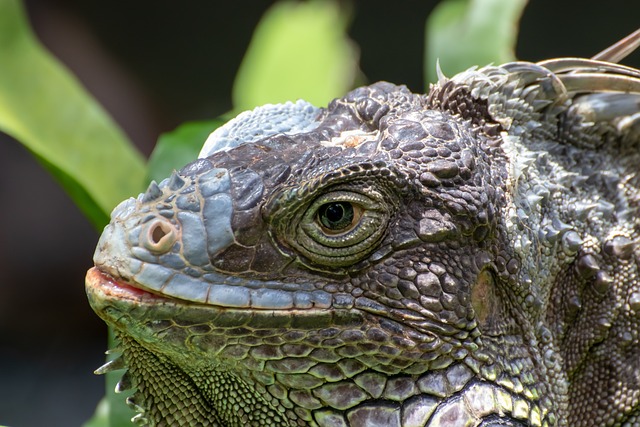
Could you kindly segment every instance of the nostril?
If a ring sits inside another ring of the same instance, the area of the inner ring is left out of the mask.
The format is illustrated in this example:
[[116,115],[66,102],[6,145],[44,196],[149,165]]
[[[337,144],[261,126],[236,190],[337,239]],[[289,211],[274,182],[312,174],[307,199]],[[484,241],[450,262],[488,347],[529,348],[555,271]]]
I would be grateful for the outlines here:
[[159,244],[164,237],[167,236],[168,232],[166,230],[162,225],[158,224],[153,227],[153,228],[151,232],[151,239],[153,244]]
[[173,226],[167,222],[159,219],[148,224],[144,244],[147,249],[155,253],[164,253],[171,249],[176,240],[176,233]]

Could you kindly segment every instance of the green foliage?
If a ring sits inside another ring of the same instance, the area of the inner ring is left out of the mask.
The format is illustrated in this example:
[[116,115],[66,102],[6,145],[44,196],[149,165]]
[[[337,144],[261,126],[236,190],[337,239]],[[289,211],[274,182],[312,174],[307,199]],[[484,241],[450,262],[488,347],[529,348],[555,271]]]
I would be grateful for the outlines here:
[[109,398],[105,396],[98,404],[96,408],[93,416],[90,420],[83,424],[83,427],[107,427],[111,425],[109,421],[110,407],[109,402]]
[[473,66],[482,66],[492,63],[499,64],[515,60],[515,47],[517,38],[518,22],[526,4],[527,0],[446,0],[439,3],[427,20],[425,35],[425,79],[427,83],[437,81],[435,61],[438,61],[445,75],[449,76]]
[[197,158],[197,156],[209,134],[218,127],[225,123],[227,119],[219,118],[210,121],[190,122],[181,125],[173,131],[165,134],[161,135],[151,156],[148,163],[148,181],[154,180],[158,182],[170,175],[173,170],[178,170],[183,166]]
[[65,68],[38,43],[30,29],[20,2],[16,0],[0,0],[0,129],[24,144],[58,180],[96,227],[101,227],[106,224],[110,210],[121,200],[137,193],[143,188],[145,171],[143,159],[103,109]]
[[[226,117],[204,122],[187,123],[161,136],[146,168],[140,155],[104,111],[63,66],[41,47],[30,30],[19,0],[0,0],[0,129],[24,144],[57,179],[96,227],[101,228],[107,222],[109,211],[122,199],[140,192],[144,187],[145,178],[159,181],[195,158],[208,134],[226,121]],[[236,79],[233,91],[234,111],[239,112],[261,104],[303,99],[321,106],[352,88],[358,75],[356,48],[346,35],[348,17],[335,0],[313,0],[308,2],[284,1],[272,6],[258,26]],[[475,65],[513,60],[518,21],[526,0],[446,0],[441,3],[427,21],[425,67],[428,81],[435,81],[436,57],[449,75]],[[130,426],[133,412],[124,405],[124,395],[114,395],[113,390],[121,372],[107,374],[107,397],[101,401],[94,416],[84,427]]]
[[284,1],[276,4],[266,13],[254,32],[253,38],[237,75],[233,90],[233,103],[236,111],[243,111],[259,105],[302,99],[316,105],[325,105],[334,98],[341,96],[352,88],[358,71],[356,50],[346,34],[347,17],[339,8],[337,2],[316,0],[307,2]]

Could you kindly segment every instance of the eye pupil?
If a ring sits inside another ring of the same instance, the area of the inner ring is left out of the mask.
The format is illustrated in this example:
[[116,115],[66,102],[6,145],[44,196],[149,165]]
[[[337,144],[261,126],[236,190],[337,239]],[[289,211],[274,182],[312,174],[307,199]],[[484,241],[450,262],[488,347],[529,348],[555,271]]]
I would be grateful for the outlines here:
[[330,202],[319,207],[318,214],[320,222],[325,228],[334,231],[338,231],[347,227],[353,222],[354,216],[354,212],[353,205],[348,202]]
[[333,222],[339,222],[345,215],[345,205],[334,203],[336,204],[330,204],[327,208],[325,214],[328,221]]

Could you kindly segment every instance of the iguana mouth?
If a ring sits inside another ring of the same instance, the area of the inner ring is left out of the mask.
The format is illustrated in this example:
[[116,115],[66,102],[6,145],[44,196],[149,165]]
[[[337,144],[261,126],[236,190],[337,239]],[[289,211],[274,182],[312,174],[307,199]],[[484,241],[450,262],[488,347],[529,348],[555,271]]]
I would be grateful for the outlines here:
[[86,278],[87,292],[99,292],[108,298],[140,302],[168,302],[172,301],[183,304],[190,304],[223,308],[233,308],[257,310],[299,310],[341,308],[351,308],[353,304],[353,298],[346,295],[338,301],[326,292],[319,290],[310,292],[265,288],[246,287],[241,285],[211,284],[205,299],[201,301],[195,301],[175,295],[164,293],[162,289],[154,290],[134,281],[119,278],[97,267],[93,267],[88,272]]
[[167,297],[142,287],[138,284],[125,281],[114,277],[96,267],[94,267],[88,270],[86,277],[87,292],[99,292],[108,298],[123,300],[129,300],[139,302],[151,302],[155,303],[162,301],[177,300],[177,298]]

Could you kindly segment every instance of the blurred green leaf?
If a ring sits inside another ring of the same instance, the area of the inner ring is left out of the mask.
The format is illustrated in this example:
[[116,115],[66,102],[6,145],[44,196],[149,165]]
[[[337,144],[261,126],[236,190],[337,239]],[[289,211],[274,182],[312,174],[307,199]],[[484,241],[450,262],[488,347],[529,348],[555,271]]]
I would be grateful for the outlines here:
[[515,48],[518,30],[518,23],[527,2],[526,0],[446,0],[439,3],[427,20],[425,51],[425,76],[427,84],[436,81],[436,61],[438,60],[445,75],[452,75],[475,65],[482,66],[492,63],[498,64],[515,60]]
[[224,118],[218,118],[210,121],[191,122],[183,124],[171,132],[166,133],[160,136],[148,164],[148,180],[154,180],[158,182],[167,177],[171,174],[173,170],[178,170],[190,162],[195,160],[209,134],[218,127],[225,123],[228,120]]
[[305,2],[284,1],[276,4],[265,14],[255,31],[250,45],[236,77],[233,92],[234,107],[238,112],[251,109],[258,105],[303,99],[315,105],[325,105],[334,98],[341,96],[353,87],[358,71],[357,65],[358,57],[354,43],[349,40],[346,34],[347,17],[335,1],[315,1]]
[[96,227],[101,228],[108,221],[108,214],[115,205],[123,199],[142,190],[145,171],[143,159],[99,104],[86,92],[78,81],[50,54],[38,42],[30,29],[21,4],[18,0],[0,0],[0,131],[7,133],[26,146],[57,179]]
[[97,406],[94,414],[92,418],[88,421],[84,423],[82,427],[110,427],[109,420],[109,409],[110,405],[107,397],[105,395],[100,401]]

